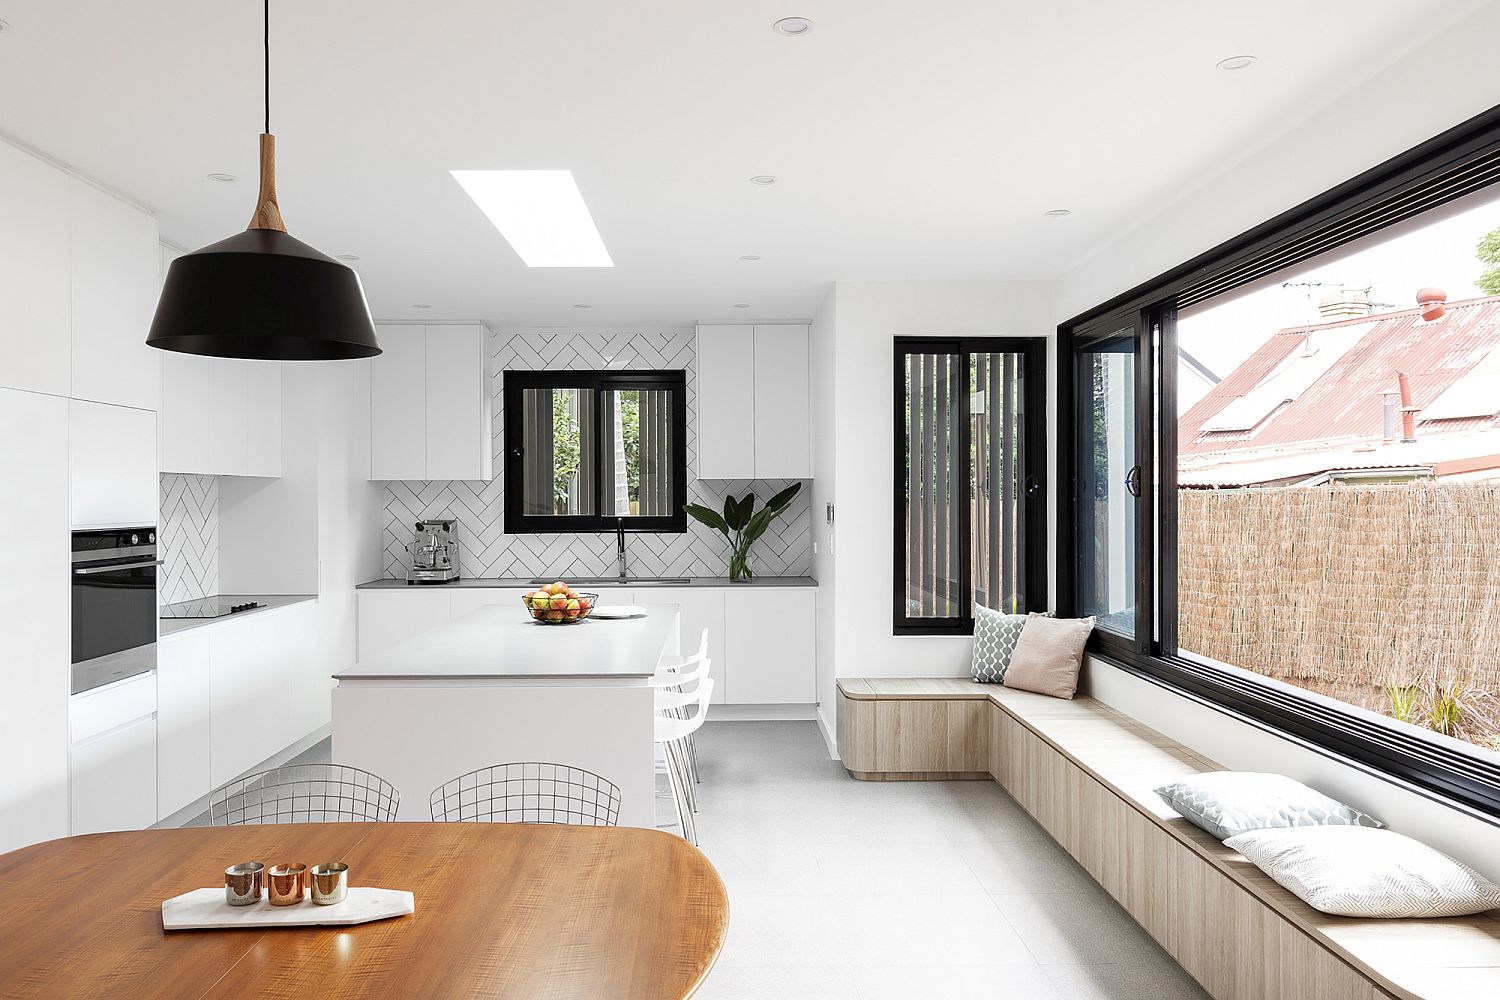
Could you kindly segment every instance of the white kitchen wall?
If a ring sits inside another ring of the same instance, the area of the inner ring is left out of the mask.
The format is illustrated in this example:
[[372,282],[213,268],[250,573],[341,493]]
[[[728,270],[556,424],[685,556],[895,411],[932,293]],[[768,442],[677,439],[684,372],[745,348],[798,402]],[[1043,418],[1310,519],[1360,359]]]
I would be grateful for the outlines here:
[[[1307,117],[1249,150],[1244,158],[1155,213],[1136,228],[1101,243],[1099,252],[1056,281],[1054,326],[1278,214],[1489,108],[1497,98],[1494,86],[1475,86],[1475,80],[1495,80],[1493,39],[1500,36],[1500,5],[1489,4],[1402,59],[1348,82],[1350,89],[1309,107]],[[1091,658],[1085,673],[1088,693],[1228,767],[1272,770],[1293,776],[1373,814],[1397,830],[1422,839],[1495,877],[1500,877],[1500,826],[1455,810],[1395,782],[1246,723],[1220,711]]]
[[[616,572],[616,540],[614,534],[503,534],[503,411],[501,391],[504,370],[595,369],[685,369],[687,373],[688,500],[721,509],[727,492],[740,496],[750,489],[763,500],[790,484],[786,481],[696,481],[697,458],[695,330],[689,329],[629,331],[509,330],[493,334],[494,453],[497,476],[492,482],[391,482],[386,485],[384,552],[384,575],[403,578],[409,561],[406,548],[416,520],[449,516],[459,521],[460,571],[466,577],[598,576]],[[690,520],[687,534],[632,533],[627,541],[631,574],[643,576],[726,576],[729,547],[720,534]],[[811,494],[806,487],[755,546],[755,573],[765,576],[807,575],[812,567],[809,516]]]
[[813,576],[819,581],[816,687],[819,723],[832,756],[836,756],[836,641],[835,612],[837,592],[837,508],[830,523],[829,509],[834,503],[837,490],[836,434],[839,400],[835,379],[836,301],[832,286],[813,319],[810,331],[810,374],[812,447],[815,479],[812,484],[811,536],[815,550],[812,559]]
[[217,476],[189,474],[161,473],[160,478],[160,513],[158,523],[159,554],[163,561],[158,583],[159,603],[168,604],[214,596],[219,592],[219,481]]

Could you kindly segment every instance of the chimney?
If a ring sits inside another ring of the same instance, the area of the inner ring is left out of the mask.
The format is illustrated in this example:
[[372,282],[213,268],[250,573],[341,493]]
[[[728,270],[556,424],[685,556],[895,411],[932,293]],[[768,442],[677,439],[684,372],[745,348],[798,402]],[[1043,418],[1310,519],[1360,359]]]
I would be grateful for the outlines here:
[[1382,437],[1385,443],[1390,443],[1395,440],[1396,434],[1397,402],[1398,393],[1393,391],[1382,392]]
[[1405,372],[1397,372],[1400,401],[1401,405],[1400,410],[1402,417],[1402,443],[1411,443],[1416,441],[1416,414],[1419,408],[1413,405],[1408,377]]
[[1340,292],[1321,296],[1318,305],[1318,310],[1321,317],[1329,322],[1371,315],[1372,309],[1367,289],[1353,288],[1344,288]]
[[1447,300],[1446,291],[1440,288],[1432,287],[1424,287],[1417,292],[1417,302],[1422,311],[1421,315],[1423,320],[1429,322],[1437,320],[1445,314],[1445,304]]

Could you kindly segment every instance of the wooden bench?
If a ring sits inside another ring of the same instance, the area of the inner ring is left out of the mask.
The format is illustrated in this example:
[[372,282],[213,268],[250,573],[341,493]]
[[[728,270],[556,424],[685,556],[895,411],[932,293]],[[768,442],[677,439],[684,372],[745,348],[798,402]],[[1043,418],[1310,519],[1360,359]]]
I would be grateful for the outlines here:
[[1179,777],[1222,768],[1218,764],[1088,697],[1065,701],[961,679],[842,679],[838,681],[838,748],[851,775],[866,780],[932,780],[992,777],[1213,996],[1222,1000],[1362,1000],[1500,997],[1500,913],[1435,920],[1366,920],[1331,916],[1312,909],[1209,834],[1180,817],[1154,793],[1154,788]]

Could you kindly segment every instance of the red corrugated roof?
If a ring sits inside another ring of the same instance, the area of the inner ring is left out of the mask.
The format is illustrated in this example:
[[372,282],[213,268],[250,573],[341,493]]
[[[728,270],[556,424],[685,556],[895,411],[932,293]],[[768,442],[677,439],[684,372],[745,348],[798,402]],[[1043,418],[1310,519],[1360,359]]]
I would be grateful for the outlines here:
[[[1179,421],[1179,455],[1185,457],[1288,446],[1378,441],[1383,433],[1382,393],[1396,391],[1398,370],[1408,373],[1414,406],[1425,407],[1500,345],[1500,295],[1449,303],[1445,315],[1432,323],[1422,321],[1419,308],[1279,331],[1189,410]],[[1318,332],[1363,324],[1374,324],[1354,346],[1295,400],[1286,403],[1248,432],[1205,432],[1200,429],[1234,400],[1249,392],[1311,336],[1316,345]],[[1495,416],[1419,423],[1419,442],[1424,434],[1444,434],[1500,426]]]

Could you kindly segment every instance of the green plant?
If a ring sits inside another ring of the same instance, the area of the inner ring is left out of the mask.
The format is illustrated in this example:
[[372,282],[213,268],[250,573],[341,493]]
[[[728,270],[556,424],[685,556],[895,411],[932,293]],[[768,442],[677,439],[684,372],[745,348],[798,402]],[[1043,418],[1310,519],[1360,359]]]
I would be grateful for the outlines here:
[[1420,684],[1414,682],[1402,683],[1392,680],[1381,686],[1386,697],[1388,709],[1387,714],[1397,721],[1421,725],[1420,701],[1423,693]]
[[1500,294],[1500,228],[1496,228],[1485,235],[1479,242],[1476,248],[1476,257],[1485,266],[1480,276],[1476,281],[1476,286],[1487,295]]
[[696,520],[722,533],[732,548],[729,571],[731,580],[750,579],[753,575],[748,564],[749,551],[754,542],[763,534],[773,519],[785,509],[800,491],[802,483],[798,482],[777,493],[758,511],[754,510],[756,498],[753,491],[737,501],[732,495],[726,496],[722,513],[702,505],[688,503],[684,508],[685,512]]
[[1470,714],[1469,708],[1473,697],[1469,686],[1466,682],[1450,679],[1442,680],[1434,678],[1433,689],[1427,711],[1427,727],[1446,736],[1458,736]]

